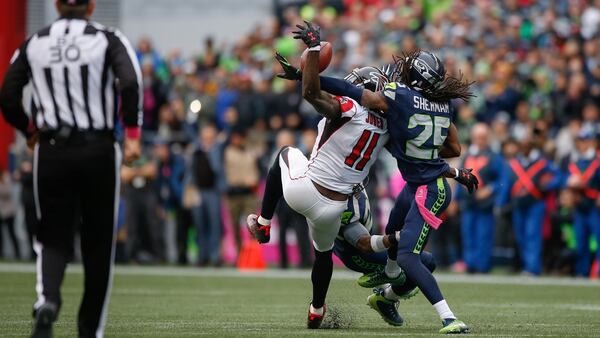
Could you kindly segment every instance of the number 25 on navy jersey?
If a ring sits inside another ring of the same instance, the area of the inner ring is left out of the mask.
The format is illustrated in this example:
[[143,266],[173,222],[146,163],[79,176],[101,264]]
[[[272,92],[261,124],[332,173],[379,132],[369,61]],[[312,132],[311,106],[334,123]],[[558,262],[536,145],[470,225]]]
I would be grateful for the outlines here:
[[449,102],[440,103],[436,102],[432,102],[421,96],[419,92],[409,89],[404,85],[400,83],[391,83],[386,86],[384,93],[387,98],[393,100],[395,104],[405,107],[403,111],[406,118],[405,128],[408,133],[406,140],[405,151],[406,156],[423,160],[431,160],[439,157],[438,152],[447,137],[447,131],[450,126],[451,122],[450,106]]
[[452,122],[452,113],[450,102],[433,102],[424,97],[419,91],[412,89],[401,83],[389,83],[384,90],[384,95],[388,104],[386,115],[390,136],[391,154],[397,159],[399,167],[408,181],[421,182],[433,179],[441,174],[447,166],[444,161],[439,158],[439,150],[446,140],[449,128]]

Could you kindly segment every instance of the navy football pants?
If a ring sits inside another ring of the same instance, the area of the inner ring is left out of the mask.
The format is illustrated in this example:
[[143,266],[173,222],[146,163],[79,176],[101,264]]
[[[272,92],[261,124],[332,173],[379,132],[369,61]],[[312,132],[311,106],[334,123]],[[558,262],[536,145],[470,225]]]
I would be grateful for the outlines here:
[[[386,233],[393,233],[400,230],[400,237],[397,249],[390,248],[387,255],[392,259],[397,260],[398,264],[405,272],[408,278],[416,284],[430,302],[434,304],[441,301],[443,297],[435,279],[429,270],[422,263],[419,256],[426,244],[429,236],[430,226],[425,220],[419,211],[415,197],[419,186],[412,184],[407,184],[398,197],[390,215],[390,219],[386,228]],[[438,217],[445,211],[451,200],[451,190],[445,178],[440,177],[426,185],[427,189],[425,201],[425,207]]]

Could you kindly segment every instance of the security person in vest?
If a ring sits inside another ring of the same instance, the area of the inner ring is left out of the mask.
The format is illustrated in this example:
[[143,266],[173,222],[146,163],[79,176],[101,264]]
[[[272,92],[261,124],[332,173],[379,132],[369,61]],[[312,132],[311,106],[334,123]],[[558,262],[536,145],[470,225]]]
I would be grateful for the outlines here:
[[524,138],[521,142],[521,152],[514,158],[507,161],[504,166],[502,177],[501,190],[498,200],[501,207],[511,202],[512,209],[513,229],[522,263],[524,274],[537,275],[541,274],[542,236],[543,223],[546,210],[545,198],[549,192],[560,187],[562,178],[560,172],[551,161],[545,158],[541,150],[544,139],[540,130],[533,128]]
[[577,135],[576,144],[576,151],[572,152],[562,163],[561,168],[566,178],[566,187],[574,190],[576,194],[576,207],[574,217],[574,227],[576,242],[576,254],[575,272],[577,276],[588,276],[590,271],[591,262],[590,251],[590,239],[591,235],[600,236],[600,212],[596,203],[600,194],[598,189],[599,187],[600,156],[596,153],[596,143],[595,134],[591,126],[584,126]]
[[[57,319],[61,304],[60,289],[67,264],[72,257],[74,231],[80,232],[85,284],[77,322],[79,337],[103,337],[112,280],[117,209],[119,197],[121,150],[115,140],[114,129],[121,123],[125,128],[124,152],[125,162],[138,158],[140,152],[141,102],[141,74],[135,54],[129,42],[120,32],[88,21],[95,8],[95,0],[56,0],[56,7],[60,15],[59,19],[27,39],[14,54],[0,93],[0,105],[6,120],[26,136],[29,145],[34,147],[34,190],[38,227],[35,231],[35,249],[37,253],[37,301],[34,305],[35,322],[32,337],[52,337],[52,322]],[[31,117],[26,114],[22,103],[23,89],[27,84],[31,85],[33,96],[26,106],[31,108]]]
[[502,172],[503,162],[501,157],[490,149],[489,142],[490,128],[484,123],[477,123],[471,129],[471,142],[461,167],[473,168],[473,172],[479,179],[479,189],[473,194],[469,194],[463,189],[457,190],[457,198],[460,202],[461,214],[461,227],[463,258],[469,272],[486,273],[490,271],[494,244],[494,238],[495,222],[493,209],[498,189],[498,185]]

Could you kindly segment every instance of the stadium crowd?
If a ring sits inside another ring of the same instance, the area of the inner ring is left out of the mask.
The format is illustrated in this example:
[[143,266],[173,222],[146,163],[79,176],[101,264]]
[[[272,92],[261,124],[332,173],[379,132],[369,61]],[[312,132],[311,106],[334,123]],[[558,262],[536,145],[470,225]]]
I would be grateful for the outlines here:
[[[509,265],[526,274],[555,273],[587,276],[598,273],[600,222],[600,159],[596,140],[600,134],[600,1],[578,1],[478,0],[470,1],[346,0],[341,3],[314,0],[302,5],[276,8],[277,15],[259,25],[231,45],[222,45],[207,36],[200,55],[186,59],[177,49],[161,55],[148,37],[136,45],[144,82],[144,157],[131,166],[123,166],[118,259],[123,262],[148,263],[170,261],[216,266],[232,263],[243,246],[245,215],[256,211],[266,170],[278,147],[293,144],[309,155],[316,137],[316,125],[320,117],[301,97],[299,84],[274,77],[281,70],[272,55],[275,49],[298,65],[301,47],[289,34],[301,20],[312,20],[321,26],[323,39],[334,44],[334,59],[325,74],[342,77],[356,66],[389,64],[393,56],[417,48],[433,50],[444,60],[448,73],[473,80],[475,97],[467,104],[457,103],[456,122],[463,145],[463,156],[453,164],[475,168],[483,184],[475,196],[454,190],[456,197],[444,216],[447,223],[434,233],[430,247],[440,264],[462,271],[486,273],[496,265]],[[0,184],[0,217],[18,253],[25,256],[26,249],[19,249],[13,223],[19,204],[23,204],[27,234],[35,225],[31,153],[23,147],[14,147],[10,170],[3,172]],[[392,157],[384,155],[377,163],[367,187],[380,226],[384,226],[393,200],[403,185]],[[286,231],[295,230],[302,268],[311,266],[310,245],[305,221],[285,205],[278,206],[280,265],[287,268]],[[14,200],[11,185],[22,185],[19,202]]]

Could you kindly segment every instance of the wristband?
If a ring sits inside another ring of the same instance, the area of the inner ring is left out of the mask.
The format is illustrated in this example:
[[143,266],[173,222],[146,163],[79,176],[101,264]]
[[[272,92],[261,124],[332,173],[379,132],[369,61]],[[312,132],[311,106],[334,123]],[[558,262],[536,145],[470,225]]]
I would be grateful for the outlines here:
[[312,47],[308,48],[309,53],[310,52],[315,51],[319,52],[321,50],[321,46],[319,43],[319,45]]
[[384,236],[380,235],[372,235],[370,241],[373,252],[382,252],[386,250],[388,250],[387,249],[384,244]]
[[127,138],[134,139],[139,139],[141,135],[141,128],[136,126],[134,127],[127,127],[125,130],[125,135]]
[[458,178],[459,176],[459,170],[456,168],[454,168],[455,172],[455,176],[454,179]]

